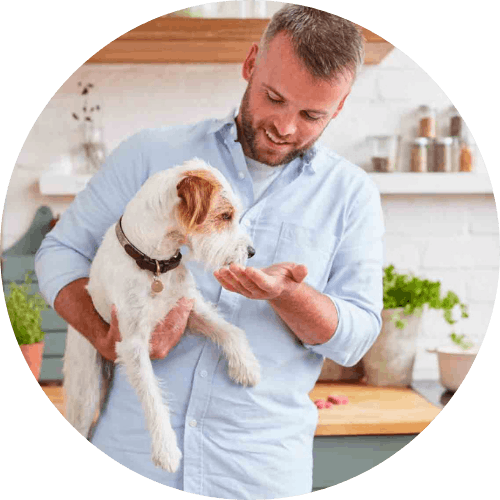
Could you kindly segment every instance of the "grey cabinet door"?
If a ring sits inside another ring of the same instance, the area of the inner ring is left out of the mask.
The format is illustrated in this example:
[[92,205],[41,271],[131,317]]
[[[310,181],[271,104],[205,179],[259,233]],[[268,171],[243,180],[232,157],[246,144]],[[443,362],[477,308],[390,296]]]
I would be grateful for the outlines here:
[[[4,293],[8,294],[10,282],[23,283],[26,273],[30,273],[32,281],[32,292],[39,292],[38,281],[34,271],[34,257],[44,237],[50,230],[53,215],[49,207],[44,206],[39,208],[28,231],[11,247],[2,253],[2,278]],[[42,313],[42,330],[46,332],[44,354],[40,377],[40,381],[62,380],[62,358],[64,351],[67,328],[67,323],[51,308],[50,308]]]
[[352,478],[374,467],[393,455],[411,441],[417,435],[377,435],[375,436],[318,436],[314,439],[313,456],[314,463],[313,476],[313,491],[330,487]]

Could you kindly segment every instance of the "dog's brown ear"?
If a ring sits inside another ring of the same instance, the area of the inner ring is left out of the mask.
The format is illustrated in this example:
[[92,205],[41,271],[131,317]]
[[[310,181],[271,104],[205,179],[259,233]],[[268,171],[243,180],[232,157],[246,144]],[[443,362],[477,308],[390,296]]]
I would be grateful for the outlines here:
[[195,172],[187,172],[185,177],[177,184],[177,193],[181,200],[178,208],[179,222],[185,227],[187,231],[191,231],[197,226],[203,223],[206,219],[214,196],[219,187],[218,183],[210,174],[208,175],[204,172]]

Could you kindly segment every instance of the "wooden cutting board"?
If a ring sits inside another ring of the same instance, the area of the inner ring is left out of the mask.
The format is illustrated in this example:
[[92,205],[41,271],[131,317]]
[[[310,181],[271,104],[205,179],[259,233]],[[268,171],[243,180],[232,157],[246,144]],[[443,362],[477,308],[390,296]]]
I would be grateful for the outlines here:
[[427,401],[421,396],[410,388],[388,387],[376,387],[358,383],[336,383],[318,382],[310,394],[311,400],[325,399],[330,395],[338,395],[347,396],[349,402],[345,405],[334,405],[330,408],[318,410],[319,414],[319,420],[315,435],[377,435],[400,434],[415,434],[420,432],[439,414],[440,409]]
[[[410,388],[396,388],[368,386],[360,383],[336,383],[318,382],[310,394],[311,400],[325,399],[330,395],[338,395],[347,396],[349,403],[345,405],[335,405],[330,408],[318,410],[319,419],[316,431],[316,436],[365,435],[415,434],[421,432],[439,413],[440,409],[430,403]],[[62,386],[41,386],[45,393],[60,412],[64,415],[64,400]]]

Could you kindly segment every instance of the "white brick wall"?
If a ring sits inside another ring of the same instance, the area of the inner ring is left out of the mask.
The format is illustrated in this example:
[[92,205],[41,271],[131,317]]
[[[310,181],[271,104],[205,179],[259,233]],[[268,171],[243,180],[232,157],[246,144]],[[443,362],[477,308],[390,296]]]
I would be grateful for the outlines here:
[[[69,200],[41,197],[36,186],[36,178],[75,143],[75,123],[70,114],[78,108],[77,81],[93,82],[95,86],[95,101],[102,105],[102,119],[108,148],[112,149],[123,139],[141,128],[195,121],[207,117],[225,115],[239,100],[245,87],[238,65],[89,65],[81,68],[65,82],[50,101],[34,125],[20,153],[8,191],[3,223],[3,247],[8,247],[26,231],[38,206],[48,204],[57,214],[64,210]],[[496,292],[498,273],[498,223],[493,195],[409,196],[387,195],[382,198],[386,222],[386,262],[442,282],[444,290],[451,289],[470,305],[471,318],[458,329],[481,341],[487,329]],[[365,138],[370,135],[401,133],[404,142],[400,165],[403,170],[408,170],[408,144],[416,129],[415,109],[422,104],[432,104],[444,112],[451,103],[429,76],[400,51],[395,50],[379,65],[364,68],[344,110],[323,134],[323,140],[347,158],[365,168],[370,169],[370,151]],[[437,362],[433,355],[425,352],[425,348],[445,343],[450,330],[439,314],[430,313],[425,315],[414,378],[437,377]],[[478,169],[485,170],[480,157]],[[438,129],[442,131],[445,122],[441,120]]]

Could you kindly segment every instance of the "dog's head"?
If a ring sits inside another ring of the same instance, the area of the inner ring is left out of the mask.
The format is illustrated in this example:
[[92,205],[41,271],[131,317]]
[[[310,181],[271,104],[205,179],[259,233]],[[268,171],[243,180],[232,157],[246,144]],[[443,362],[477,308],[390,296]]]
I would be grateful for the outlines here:
[[176,216],[179,229],[185,236],[187,244],[193,253],[193,258],[204,263],[213,268],[218,268],[233,262],[243,264],[255,254],[250,238],[241,228],[239,223],[240,215],[240,203],[227,181],[219,171],[209,166],[201,160],[192,160],[183,165],[176,185],[178,201],[176,208]]

